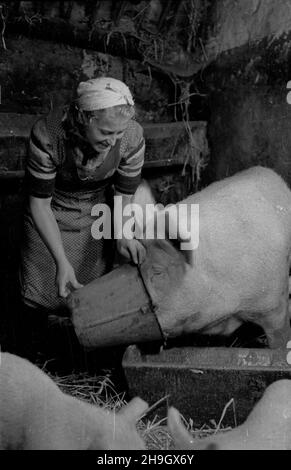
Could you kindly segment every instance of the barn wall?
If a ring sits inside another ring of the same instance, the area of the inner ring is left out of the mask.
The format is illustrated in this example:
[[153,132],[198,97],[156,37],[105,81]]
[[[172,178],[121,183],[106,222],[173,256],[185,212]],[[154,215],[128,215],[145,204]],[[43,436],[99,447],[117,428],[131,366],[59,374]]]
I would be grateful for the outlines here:
[[255,0],[217,0],[211,12],[211,28],[205,50],[208,56],[208,62],[196,77],[200,82],[200,88],[208,94],[207,102],[209,115],[209,136],[211,148],[211,160],[208,170],[209,180],[220,179],[244,168],[258,164],[275,168],[291,185],[291,140],[290,136],[291,122],[291,107],[286,100],[287,93],[286,84],[291,77],[290,70],[291,21],[291,5],[289,1]]
[[52,105],[64,102],[71,96],[72,90],[80,80],[110,74],[125,81],[132,88],[142,122],[152,122],[171,121],[175,119],[176,108],[172,103],[177,100],[174,82],[180,81],[173,77],[173,72],[186,73],[184,61],[188,66],[191,61],[196,39],[195,31],[202,19],[203,0],[185,0],[181,2],[158,0],[117,1],[113,0],[49,1],[13,1],[3,0],[0,4],[1,9],[0,24],[0,82],[2,86],[2,101],[0,112],[46,112]]
[[0,53],[1,112],[12,112],[38,114],[46,113],[54,106],[60,105],[69,101],[79,81],[86,80],[100,76],[108,75],[125,81],[131,89],[135,97],[139,119],[146,122],[164,122],[172,119],[167,107],[172,86],[169,82],[162,77],[158,79],[150,74],[148,68],[139,61],[116,57],[89,49],[78,48],[43,40],[23,38],[10,38],[6,40],[7,50]]

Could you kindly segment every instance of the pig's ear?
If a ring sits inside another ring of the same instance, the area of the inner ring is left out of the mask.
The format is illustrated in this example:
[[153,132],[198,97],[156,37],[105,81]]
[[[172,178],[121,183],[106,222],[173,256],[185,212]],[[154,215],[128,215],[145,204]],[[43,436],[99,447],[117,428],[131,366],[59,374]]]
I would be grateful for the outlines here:
[[149,203],[155,204],[156,202],[149,184],[148,184],[146,180],[143,179],[139,185],[135,193],[133,198],[133,202],[143,205]]
[[[142,180],[135,193],[133,197],[132,203],[137,204],[142,210],[140,214],[138,210],[135,214],[136,223],[140,232],[140,233],[144,233],[146,220],[146,207],[148,204],[155,205],[156,202],[151,189],[148,183],[144,180]],[[150,213],[147,214],[150,216]]]
[[174,407],[170,407],[168,411],[168,427],[174,441],[175,448],[183,450],[188,449],[193,449],[193,439],[189,432],[186,429],[182,422],[181,417],[178,411]]
[[145,401],[138,397],[135,397],[126,405],[119,411],[118,415],[124,417],[127,421],[134,422],[138,421],[148,408],[148,404]]

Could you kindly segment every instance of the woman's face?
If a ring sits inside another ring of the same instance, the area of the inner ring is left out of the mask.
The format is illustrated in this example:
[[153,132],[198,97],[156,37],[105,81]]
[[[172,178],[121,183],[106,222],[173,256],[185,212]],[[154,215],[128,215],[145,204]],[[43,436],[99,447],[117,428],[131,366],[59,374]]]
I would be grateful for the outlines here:
[[127,127],[129,122],[129,118],[121,115],[116,115],[116,112],[109,109],[104,112],[101,117],[90,117],[87,124],[85,128],[85,133],[87,138],[89,142],[92,146],[97,152],[104,152],[108,150],[115,145],[116,141],[122,137]]

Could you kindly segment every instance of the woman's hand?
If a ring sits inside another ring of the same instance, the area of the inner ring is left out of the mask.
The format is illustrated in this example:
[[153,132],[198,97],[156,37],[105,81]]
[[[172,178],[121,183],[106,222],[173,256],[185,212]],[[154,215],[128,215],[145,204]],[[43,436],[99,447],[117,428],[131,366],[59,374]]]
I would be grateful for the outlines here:
[[74,270],[71,264],[67,260],[60,263],[57,267],[57,271],[56,282],[58,289],[59,296],[65,298],[69,295],[71,291],[83,287],[83,285],[78,282],[76,278]]
[[126,239],[122,238],[124,239],[118,239],[117,242],[117,249],[119,253],[128,259],[130,259],[136,264],[141,264],[144,260],[146,256],[146,250],[144,246],[136,239]]
[[67,259],[65,253],[59,228],[56,220],[51,208],[51,202],[52,198],[38,198],[30,196],[29,202],[33,220],[39,232],[41,237],[51,253],[55,261],[57,268],[56,280],[59,296],[65,298],[73,289],[77,289],[83,286],[77,281],[73,268]]

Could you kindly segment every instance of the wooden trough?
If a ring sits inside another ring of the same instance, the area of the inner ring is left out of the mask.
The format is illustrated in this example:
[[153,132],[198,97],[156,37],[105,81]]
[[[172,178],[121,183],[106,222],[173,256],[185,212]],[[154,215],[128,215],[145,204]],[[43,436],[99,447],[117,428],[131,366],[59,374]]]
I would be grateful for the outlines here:
[[291,379],[291,366],[287,361],[288,350],[281,350],[213,347],[209,348],[186,347],[163,350],[154,354],[144,353],[136,346],[129,346],[124,355],[122,363],[131,396],[139,396],[152,405],[163,397],[168,396],[163,405],[153,411],[161,418],[165,418],[167,406],[174,405],[186,419],[192,418],[194,428],[199,428],[213,420],[218,424],[223,413],[225,406],[229,403],[222,422],[223,426],[234,426],[244,421],[268,385],[277,380],[285,378]]

